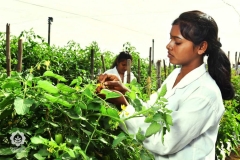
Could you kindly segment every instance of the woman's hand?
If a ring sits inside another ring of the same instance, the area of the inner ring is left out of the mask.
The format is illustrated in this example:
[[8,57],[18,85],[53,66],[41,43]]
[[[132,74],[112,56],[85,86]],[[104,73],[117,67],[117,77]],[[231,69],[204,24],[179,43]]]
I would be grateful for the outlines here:
[[121,92],[122,94],[126,94],[124,93],[130,90],[120,81],[120,80],[116,75],[112,74],[101,74],[99,77],[98,81],[101,83],[102,87],[101,89],[106,88],[110,89],[111,90],[115,90]]
[[[121,96],[117,98],[115,98],[107,99],[107,101],[111,103],[116,105],[119,109],[122,107],[119,107],[123,104],[127,106],[128,105],[130,105],[124,96],[127,90],[128,91],[130,90],[123,84],[122,83],[116,75],[112,74],[101,74],[98,79],[99,83],[100,81],[100,86],[96,89],[97,93],[100,93],[101,89],[108,89],[112,91],[120,94]],[[105,98],[105,95],[99,94],[100,97]]]

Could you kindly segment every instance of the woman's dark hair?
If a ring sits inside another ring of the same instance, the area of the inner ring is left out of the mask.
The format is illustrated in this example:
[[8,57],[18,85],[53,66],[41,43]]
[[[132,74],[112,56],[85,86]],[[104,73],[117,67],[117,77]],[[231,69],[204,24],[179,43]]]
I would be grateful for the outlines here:
[[131,54],[128,53],[130,52],[124,51],[120,52],[119,54],[115,59],[111,67],[112,68],[114,68],[117,64],[118,63],[128,59],[131,59],[132,62],[132,58]]
[[204,55],[209,56],[207,61],[208,65],[208,71],[211,76],[216,82],[220,89],[221,90],[222,98],[226,100],[234,98],[234,91],[233,87],[231,83],[231,65],[229,60],[224,52],[221,48],[221,44],[218,40],[218,27],[216,23],[212,17],[200,11],[194,10],[196,11],[191,11],[182,13],[178,18],[173,21],[172,25],[179,25],[182,36],[186,39],[194,43],[194,45],[200,45],[205,40],[208,44],[207,50],[205,51]]

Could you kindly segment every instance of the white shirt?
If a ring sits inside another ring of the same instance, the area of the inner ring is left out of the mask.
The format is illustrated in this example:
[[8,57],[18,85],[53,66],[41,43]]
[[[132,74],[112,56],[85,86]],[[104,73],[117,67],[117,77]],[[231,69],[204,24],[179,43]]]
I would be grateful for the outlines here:
[[[108,73],[117,75],[121,81],[121,78],[118,72],[116,67],[113,68],[108,70],[103,73]],[[125,80],[121,83],[127,83],[127,71],[125,71],[124,74],[124,79],[122,80]],[[130,83],[133,79],[137,79],[136,78],[132,72],[130,72]]]
[[[189,73],[172,89],[176,78],[180,71],[180,68],[175,69],[168,77],[163,84],[167,84],[167,92],[164,98],[168,99],[168,103],[166,107],[172,111],[173,126],[170,127],[170,132],[167,132],[164,137],[164,145],[162,142],[161,137],[161,133],[157,133],[146,139],[143,143],[145,148],[152,152],[155,156],[155,160],[215,160],[215,146],[220,120],[224,112],[224,107],[222,97],[219,89],[217,85],[206,70],[204,63],[201,66],[193,70]],[[129,119],[125,122],[130,134],[136,134],[140,126],[144,134],[150,123],[145,123],[143,117]],[[130,112],[128,116],[133,114],[136,110],[130,105],[128,105],[126,111]],[[150,107],[150,104],[156,101],[157,95],[156,93],[151,96],[150,101],[147,103]],[[124,117],[124,114],[120,115]],[[160,88],[158,92],[162,89]]]

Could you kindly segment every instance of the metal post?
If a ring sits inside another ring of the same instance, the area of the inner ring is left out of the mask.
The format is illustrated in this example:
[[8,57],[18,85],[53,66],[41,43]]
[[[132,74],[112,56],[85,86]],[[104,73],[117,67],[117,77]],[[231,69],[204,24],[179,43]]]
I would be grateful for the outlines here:
[[48,17],[48,43],[50,46],[50,30],[51,22],[53,22],[53,18],[52,17]]

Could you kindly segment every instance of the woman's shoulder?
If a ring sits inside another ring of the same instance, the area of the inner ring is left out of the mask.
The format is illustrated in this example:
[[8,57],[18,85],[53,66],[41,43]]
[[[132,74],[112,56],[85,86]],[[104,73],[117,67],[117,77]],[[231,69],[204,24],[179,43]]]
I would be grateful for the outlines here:
[[116,72],[114,68],[112,68],[107,70],[103,73],[115,73]]
[[220,100],[222,99],[220,90],[217,84],[216,83],[208,73],[207,71],[206,73],[191,84],[189,86],[189,90],[192,90],[191,97],[193,96],[200,97],[207,99],[214,102],[216,100]]

